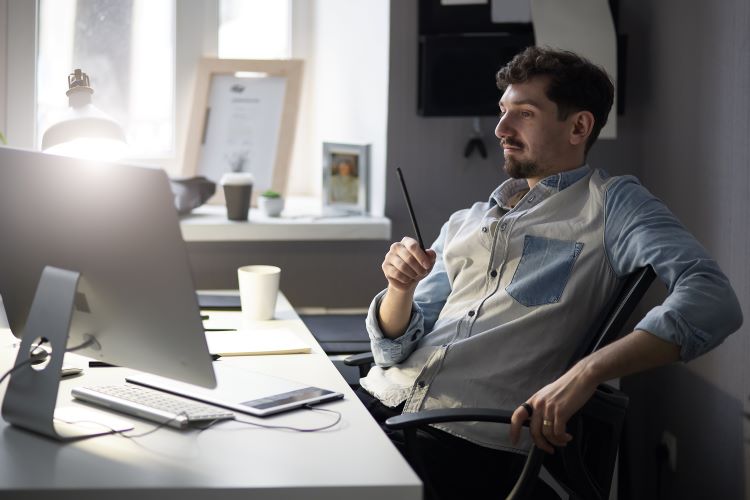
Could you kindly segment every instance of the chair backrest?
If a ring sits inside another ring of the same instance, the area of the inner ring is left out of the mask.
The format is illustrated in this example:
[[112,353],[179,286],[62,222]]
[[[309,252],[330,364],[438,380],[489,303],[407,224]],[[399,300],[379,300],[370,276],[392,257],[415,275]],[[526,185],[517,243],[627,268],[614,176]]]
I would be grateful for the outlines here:
[[575,352],[568,364],[569,368],[581,359],[617,339],[622,333],[622,329],[628,319],[639,302],[654,280],[656,276],[653,270],[649,265],[630,274],[623,279],[617,291],[612,297],[593,324],[585,340]]
[[[568,431],[574,435],[574,440],[565,447],[560,449],[551,457],[536,447],[532,447],[522,473],[508,499],[533,498],[533,485],[543,462],[550,473],[569,494],[572,499],[577,498],[602,500],[608,497],[621,433],[628,405],[628,398],[624,393],[602,384],[589,401],[568,423]],[[652,268],[648,266],[631,273],[623,280],[618,290],[594,323],[585,340],[570,360],[569,366],[573,366],[580,359],[619,338],[626,322],[656,277]]]

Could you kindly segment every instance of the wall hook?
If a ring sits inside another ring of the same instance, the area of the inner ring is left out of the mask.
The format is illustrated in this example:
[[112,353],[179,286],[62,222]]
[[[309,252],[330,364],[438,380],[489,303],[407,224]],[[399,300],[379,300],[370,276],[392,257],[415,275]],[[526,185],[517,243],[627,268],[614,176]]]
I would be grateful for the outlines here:
[[475,150],[479,152],[480,156],[485,160],[487,157],[487,150],[481,134],[480,121],[479,117],[474,117],[472,122],[474,135],[467,143],[464,150],[464,157],[467,158],[473,154]]

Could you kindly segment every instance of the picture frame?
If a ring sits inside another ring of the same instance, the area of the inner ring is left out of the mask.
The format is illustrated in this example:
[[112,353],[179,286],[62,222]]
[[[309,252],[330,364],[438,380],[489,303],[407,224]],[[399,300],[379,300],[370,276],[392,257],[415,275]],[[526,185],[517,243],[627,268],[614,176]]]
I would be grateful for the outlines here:
[[[190,122],[186,142],[182,174],[187,177],[203,176],[218,184],[225,172],[251,172],[254,177],[252,204],[256,206],[256,198],[264,191],[269,189],[285,195],[300,99],[303,65],[302,60],[242,60],[203,58],[199,63]],[[217,185],[216,194],[208,200],[208,204],[224,204],[223,189]]]
[[369,194],[370,144],[352,144],[323,142],[323,215],[363,215],[369,213]]

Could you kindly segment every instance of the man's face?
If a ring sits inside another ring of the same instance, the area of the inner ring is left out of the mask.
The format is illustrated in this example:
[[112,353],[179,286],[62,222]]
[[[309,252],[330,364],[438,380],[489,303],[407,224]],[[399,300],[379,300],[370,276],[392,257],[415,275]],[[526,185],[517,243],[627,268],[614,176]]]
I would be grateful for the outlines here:
[[557,105],[546,97],[545,91],[548,81],[547,77],[535,77],[523,83],[509,85],[500,100],[500,118],[494,134],[500,139],[504,154],[505,162],[504,168],[511,178],[540,179],[569,167],[569,158],[572,152],[569,140],[572,125],[569,119],[559,121]]
[[338,164],[338,171],[339,175],[344,176],[348,176],[352,175],[353,171],[352,165],[348,162],[344,161]]

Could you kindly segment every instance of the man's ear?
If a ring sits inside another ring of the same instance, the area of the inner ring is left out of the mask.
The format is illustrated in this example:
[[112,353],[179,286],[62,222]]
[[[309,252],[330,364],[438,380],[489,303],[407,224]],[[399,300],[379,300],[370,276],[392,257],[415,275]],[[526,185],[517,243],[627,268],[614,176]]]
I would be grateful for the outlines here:
[[570,135],[570,143],[574,145],[585,144],[592,132],[595,120],[593,114],[589,111],[584,110],[575,113],[572,117],[572,127]]

